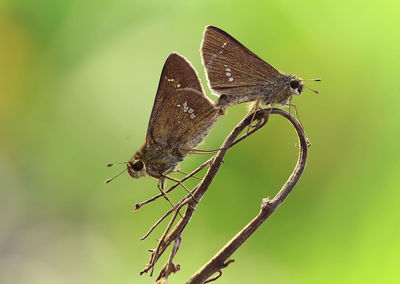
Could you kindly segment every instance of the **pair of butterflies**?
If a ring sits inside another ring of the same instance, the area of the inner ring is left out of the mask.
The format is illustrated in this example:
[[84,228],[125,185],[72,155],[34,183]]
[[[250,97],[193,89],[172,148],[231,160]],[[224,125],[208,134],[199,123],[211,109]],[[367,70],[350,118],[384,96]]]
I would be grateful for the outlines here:
[[212,26],[207,26],[205,30],[201,50],[201,54],[206,71],[208,82],[211,90],[219,95],[218,101],[214,103],[205,95],[196,71],[187,59],[176,53],[172,53],[165,62],[161,76],[147,131],[146,141],[139,151],[135,153],[126,165],[126,169],[131,177],[140,178],[147,174],[160,180],[165,180],[167,174],[176,170],[178,163],[182,161],[187,154],[193,152],[195,148],[204,138],[212,127],[225,112],[225,107],[254,100],[258,104],[270,105],[277,104],[286,105],[294,95],[298,95],[304,90],[303,80],[293,75],[288,75],[281,73],[257,56],[231,36],[220,29]]

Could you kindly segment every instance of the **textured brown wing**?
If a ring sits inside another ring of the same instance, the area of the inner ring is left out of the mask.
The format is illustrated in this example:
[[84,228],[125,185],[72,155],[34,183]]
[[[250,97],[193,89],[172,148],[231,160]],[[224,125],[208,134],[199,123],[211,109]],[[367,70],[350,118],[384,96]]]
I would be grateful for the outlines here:
[[282,76],[280,72],[275,69],[256,55],[227,33],[218,28],[211,26],[207,26],[204,33],[203,41],[201,47],[201,54],[206,71],[207,78],[211,89],[217,93],[222,94],[239,94],[244,95],[260,91],[259,87],[274,81],[274,77],[278,76]]
[[163,68],[153,108],[149,122],[146,140],[147,146],[157,145],[166,149],[175,148],[194,148],[204,138],[208,131],[220,116],[220,111],[211,100],[206,97],[198,77],[197,73],[190,63],[182,56],[176,53],[172,53],[168,58]]

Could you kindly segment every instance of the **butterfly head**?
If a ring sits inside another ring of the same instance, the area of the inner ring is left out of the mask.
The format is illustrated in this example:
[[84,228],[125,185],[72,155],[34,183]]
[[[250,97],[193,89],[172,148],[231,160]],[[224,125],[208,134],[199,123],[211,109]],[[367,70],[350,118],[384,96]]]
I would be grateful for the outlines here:
[[300,95],[302,92],[304,88],[303,80],[300,78],[295,77],[297,76],[291,76],[289,83],[290,91],[292,95]]
[[144,163],[142,160],[138,159],[135,157],[133,157],[127,164],[127,170],[130,176],[137,179],[145,176],[146,174],[146,168]]
[[309,87],[304,85],[304,81],[321,81],[321,79],[305,79],[299,78],[294,75],[291,75],[289,79],[289,81],[290,93],[293,95],[300,95],[302,92],[304,88],[306,88],[317,94],[319,94],[320,93],[316,90],[312,89]]

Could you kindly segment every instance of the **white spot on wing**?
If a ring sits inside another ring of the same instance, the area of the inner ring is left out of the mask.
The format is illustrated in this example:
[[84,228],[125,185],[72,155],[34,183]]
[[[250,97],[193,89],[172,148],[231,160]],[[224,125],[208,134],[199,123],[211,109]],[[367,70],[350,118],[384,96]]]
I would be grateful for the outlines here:
[[233,77],[229,77],[228,81],[229,80],[231,82],[235,79]]
[[[225,68],[226,71],[229,72],[232,70],[230,68]],[[226,67],[226,65],[224,66]]]
[[228,72],[227,71],[226,76],[230,77],[231,75],[232,74]]
[[227,44],[225,41],[221,47],[224,48]]
[[182,85],[178,83],[177,86],[177,88],[180,88],[181,86]]
[[187,102],[186,100],[183,104],[183,112],[186,113],[186,111],[189,115],[189,118],[192,119],[193,119],[197,116],[194,113],[194,109],[189,107],[187,103]]
[[187,112],[189,108],[187,105],[187,104],[186,100],[183,104],[184,112]]

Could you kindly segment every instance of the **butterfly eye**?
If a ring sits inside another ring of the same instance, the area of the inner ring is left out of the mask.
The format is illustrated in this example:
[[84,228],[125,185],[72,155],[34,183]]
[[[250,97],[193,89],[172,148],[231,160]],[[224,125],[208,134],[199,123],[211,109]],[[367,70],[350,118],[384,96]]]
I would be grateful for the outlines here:
[[144,163],[140,160],[135,163],[130,166],[136,171],[139,171],[143,169],[144,165]]
[[297,89],[300,85],[299,81],[295,80],[291,80],[293,81],[290,81],[290,87],[293,89]]
[[300,85],[298,89],[299,94],[301,94],[303,90],[304,86],[302,85]]

